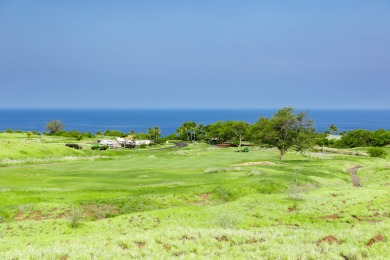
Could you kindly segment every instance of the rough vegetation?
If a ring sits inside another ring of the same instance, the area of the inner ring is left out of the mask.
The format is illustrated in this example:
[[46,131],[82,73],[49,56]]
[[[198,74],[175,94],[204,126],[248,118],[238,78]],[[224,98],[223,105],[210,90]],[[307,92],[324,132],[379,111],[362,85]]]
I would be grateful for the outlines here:
[[[150,147],[144,149],[94,150],[88,149],[97,139],[85,137],[79,142],[83,150],[71,149],[63,144],[74,142],[73,137],[51,136],[27,136],[22,133],[1,133],[0,138],[0,259],[81,259],[178,258],[213,259],[217,258],[318,259],[384,259],[390,249],[388,241],[390,234],[390,180],[390,164],[388,159],[317,151],[316,156],[289,151],[283,163],[279,159],[280,152],[276,149],[256,149],[252,147],[248,153],[235,153],[236,148],[221,149],[207,144],[194,143],[177,151],[170,143],[162,146],[169,149],[161,150]],[[352,173],[358,176],[362,185],[355,187],[351,180]],[[358,152],[367,152],[367,148],[358,148]]]

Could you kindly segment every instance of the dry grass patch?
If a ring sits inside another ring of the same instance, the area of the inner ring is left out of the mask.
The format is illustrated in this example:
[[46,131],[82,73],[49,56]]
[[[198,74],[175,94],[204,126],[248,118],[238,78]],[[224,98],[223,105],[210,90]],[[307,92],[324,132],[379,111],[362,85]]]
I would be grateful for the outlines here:
[[275,163],[267,161],[263,161],[259,162],[247,162],[239,164],[231,165],[234,166],[244,166],[259,165],[276,165]]

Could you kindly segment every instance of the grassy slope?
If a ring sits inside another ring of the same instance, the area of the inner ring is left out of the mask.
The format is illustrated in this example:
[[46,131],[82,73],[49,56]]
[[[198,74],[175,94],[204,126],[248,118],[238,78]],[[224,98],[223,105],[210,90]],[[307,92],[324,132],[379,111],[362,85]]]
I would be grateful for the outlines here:
[[[368,241],[379,233],[390,239],[389,202],[390,183],[389,179],[390,165],[389,160],[336,155],[326,155],[306,157],[290,152],[285,163],[278,162],[276,150],[261,150],[235,154],[234,149],[217,149],[199,144],[182,150],[148,151],[142,150],[122,152],[121,156],[100,160],[18,165],[0,168],[0,258],[5,259],[19,258],[54,259],[67,256],[71,258],[123,258],[136,257],[159,258],[163,257],[208,258],[224,257],[233,258],[330,258],[385,258],[390,248],[387,241],[367,246]],[[357,165],[364,166],[358,172],[364,187],[356,188],[352,186],[347,169]],[[247,161],[272,161],[276,165],[230,166]],[[332,244],[317,241],[328,235],[334,235],[339,241]],[[66,154],[76,152],[78,156],[90,157],[97,155],[87,151],[67,150]],[[75,230],[70,227],[71,215],[75,221],[80,218],[81,224]],[[49,139],[49,149],[59,146],[54,139]],[[34,148],[27,146],[26,151]],[[17,137],[14,142],[21,142]]]

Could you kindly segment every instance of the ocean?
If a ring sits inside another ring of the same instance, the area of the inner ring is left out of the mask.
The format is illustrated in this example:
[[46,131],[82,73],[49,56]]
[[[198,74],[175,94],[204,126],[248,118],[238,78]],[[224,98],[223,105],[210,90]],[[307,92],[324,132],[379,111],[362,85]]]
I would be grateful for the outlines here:
[[[81,132],[89,132],[96,133],[97,131],[112,130],[119,130],[126,133],[132,130],[139,132],[146,132],[149,127],[159,126],[163,136],[175,133],[176,129],[184,122],[189,121],[194,121],[198,124],[208,125],[218,121],[237,120],[245,121],[249,123],[253,123],[257,121],[260,116],[268,117],[275,113],[278,109],[0,109],[0,131],[4,131],[7,129],[27,131],[37,131],[44,132],[46,123],[55,119],[61,120],[65,126],[65,130],[77,130]],[[383,129],[390,130],[390,110],[358,110],[316,109],[308,109],[308,116],[314,121],[317,131],[320,132],[327,130],[332,123],[341,131],[347,131],[355,129],[366,129],[370,130]]]

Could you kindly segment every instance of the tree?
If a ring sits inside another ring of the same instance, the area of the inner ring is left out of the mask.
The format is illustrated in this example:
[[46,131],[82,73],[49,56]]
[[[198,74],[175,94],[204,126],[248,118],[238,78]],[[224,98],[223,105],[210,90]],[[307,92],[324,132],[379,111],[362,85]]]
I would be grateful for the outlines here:
[[329,131],[333,134],[337,133],[338,132],[338,128],[333,124],[331,124],[329,128]]
[[197,123],[196,125],[196,123],[192,121],[188,121],[188,122],[181,123],[183,124],[176,130],[176,132],[179,138],[183,140],[185,139],[192,142],[196,140]]
[[249,125],[247,122],[241,121],[229,121],[225,124],[227,124],[227,129],[229,129],[239,141],[239,145],[237,146],[241,147],[243,138],[244,136],[247,132]]
[[315,131],[312,120],[307,117],[307,112],[302,112],[294,115],[294,109],[290,107],[288,108],[284,108],[278,111],[270,118],[265,118],[261,117],[252,127],[251,132],[253,141],[271,147],[277,147],[280,152],[280,160],[284,160],[285,154],[289,148],[293,148],[301,152],[313,146],[315,142]]
[[151,127],[148,128],[147,133],[150,139],[156,140],[160,138],[161,136],[161,131],[159,127],[157,126],[153,127],[155,128],[149,128]]
[[64,129],[64,123],[59,120],[53,120],[49,122],[48,122],[46,126],[46,131],[47,129],[50,133],[51,134],[55,133]]

